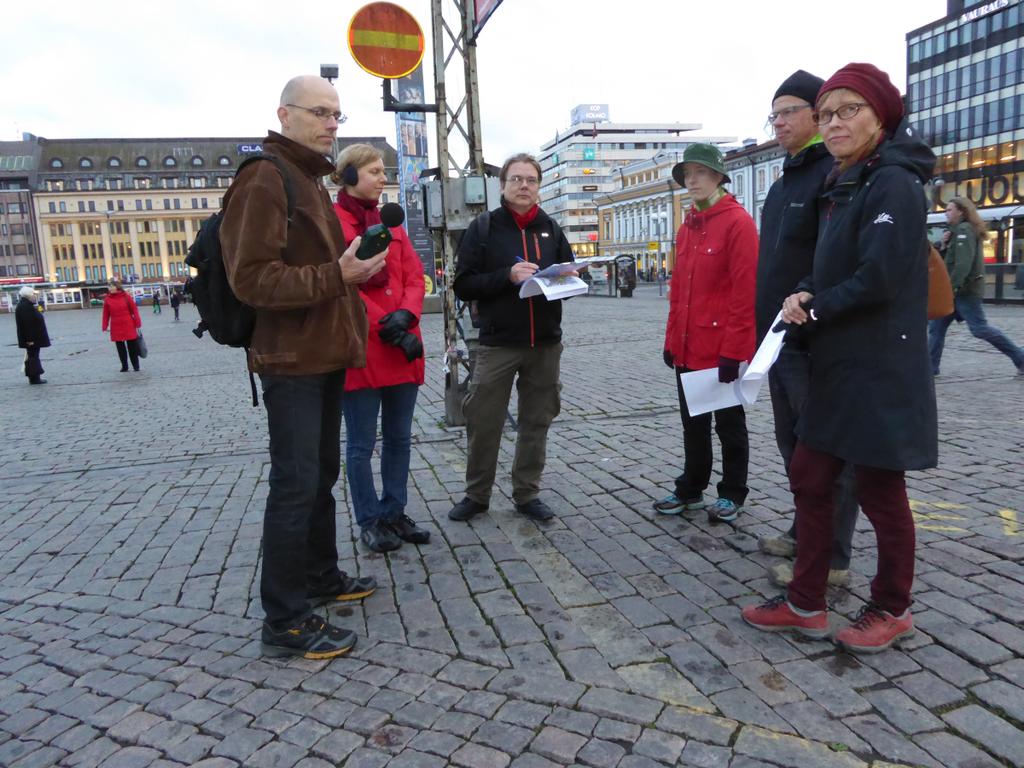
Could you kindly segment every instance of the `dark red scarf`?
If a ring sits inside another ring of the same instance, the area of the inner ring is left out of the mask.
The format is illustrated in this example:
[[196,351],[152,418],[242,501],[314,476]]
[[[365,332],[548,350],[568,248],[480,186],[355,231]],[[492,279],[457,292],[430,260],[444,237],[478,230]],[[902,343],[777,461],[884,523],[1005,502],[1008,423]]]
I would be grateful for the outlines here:
[[[378,201],[354,197],[342,189],[338,191],[337,201],[340,207],[354,216],[356,221],[355,234],[361,237],[369,227],[382,222],[377,205]],[[388,285],[388,270],[386,266],[368,280],[359,286],[361,290],[373,287],[382,287]]]
[[540,210],[538,205],[534,205],[531,209],[524,214],[522,214],[513,209],[509,205],[508,210],[512,215],[517,225],[522,229],[526,229],[531,222],[536,218]]

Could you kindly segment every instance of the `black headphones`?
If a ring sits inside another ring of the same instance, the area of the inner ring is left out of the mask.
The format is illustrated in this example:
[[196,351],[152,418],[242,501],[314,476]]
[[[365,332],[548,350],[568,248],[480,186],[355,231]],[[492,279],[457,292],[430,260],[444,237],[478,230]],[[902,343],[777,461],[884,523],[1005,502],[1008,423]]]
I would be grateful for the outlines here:
[[347,186],[356,186],[359,181],[359,175],[358,171],[350,162],[342,169],[341,176],[342,182]]

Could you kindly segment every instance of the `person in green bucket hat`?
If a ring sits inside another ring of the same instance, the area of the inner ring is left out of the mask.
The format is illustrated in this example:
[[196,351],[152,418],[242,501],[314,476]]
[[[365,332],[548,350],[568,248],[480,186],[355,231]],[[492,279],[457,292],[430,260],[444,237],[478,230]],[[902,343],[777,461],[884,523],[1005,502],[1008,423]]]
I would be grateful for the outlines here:
[[674,371],[683,427],[684,469],[675,481],[675,491],[653,505],[659,514],[673,514],[705,508],[704,493],[710,482],[713,461],[711,436],[712,416],[722,447],[722,477],[717,486],[718,498],[706,509],[711,523],[735,523],[747,495],[749,444],[744,411],[740,405],[690,417],[679,375],[686,371],[717,368],[719,381],[727,384],[738,379],[741,362],[751,360],[755,347],[755,287],[758,246],[756,226],[748,213],[723,186],[730,181],[719,148],[701,143],[687,146],[682,161],[672,169],[673,179],[688,191],[692,203],[677,234],[675,267],[672,275],[669,312],[663,354],[664,363]]

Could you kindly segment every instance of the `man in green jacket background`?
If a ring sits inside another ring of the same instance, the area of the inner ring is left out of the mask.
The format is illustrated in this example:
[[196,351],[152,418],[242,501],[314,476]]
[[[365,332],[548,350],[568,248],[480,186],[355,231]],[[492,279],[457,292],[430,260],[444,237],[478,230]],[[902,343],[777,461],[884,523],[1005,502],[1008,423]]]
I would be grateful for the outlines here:
[[944,257],[954,294],[955,310],[953,314],[929,322],[929,346],[933,375],[938,376],[946,333],[954,319],[965,320],[973,336],[989,343],[1012,360],[1019,375],[1024,376],[1024,348],[1015,344],[1000,330],[988,324],[982,305],[984,293],[984,258],[982,246],[986,228],[973,203],[967,198],[953,197],[947,205],[946,213],[949,229],[944,235]]

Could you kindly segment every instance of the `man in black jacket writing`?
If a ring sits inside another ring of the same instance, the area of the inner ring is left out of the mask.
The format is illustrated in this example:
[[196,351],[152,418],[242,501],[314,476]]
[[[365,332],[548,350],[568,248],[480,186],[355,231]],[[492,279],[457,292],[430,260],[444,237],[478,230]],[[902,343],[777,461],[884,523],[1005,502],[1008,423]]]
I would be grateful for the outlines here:
[[538,207],[541,167],[531,155],[519,154],[509,158],[501,169],[502,206],[490,212],[486,235],[482,234],[479,218],[468,227],[459,250],[453,291],[462,301],[476,300],[480,322],[479,346],[469,388],[463,404],[467,428],[468,450],[465,497],[449,511],[450,519],[464,521],[487,509],[494,482],[502,430],[514,380],[518,379],[518,434],[512,469],[512,493],[517,512],[534,520],[548,520],[555,514],[538,496],[545,460],[548,427],[560,411],[561,301],[547,301],[541,296],[519,298],[520,285],[537,271],[554,263],[574,261],[571,248],[560,228]]

